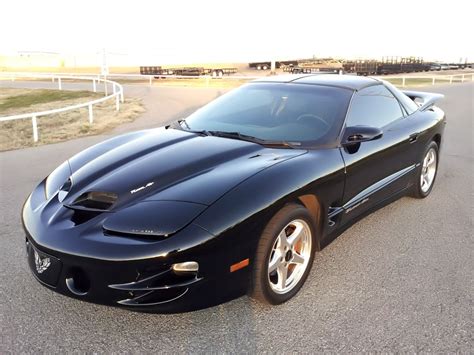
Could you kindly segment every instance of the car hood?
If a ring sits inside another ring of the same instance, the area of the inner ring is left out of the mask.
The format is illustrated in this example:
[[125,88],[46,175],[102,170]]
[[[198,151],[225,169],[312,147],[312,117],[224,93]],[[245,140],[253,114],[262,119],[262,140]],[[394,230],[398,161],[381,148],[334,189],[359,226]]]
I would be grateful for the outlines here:
[[210,136],[202,136],[181,130],[160,128],[136,133],[104,143],[80,153],[69,160],[72,184],[62,203],[72,207],[82,198],[90,192],[113,194],[117,198],[110,209],[117,210],[141,201],[183,201],[206,205],[210,205],[226,192],[244,180],[264,169],[280,162],[305,153],[305,150],[267,148],[255,143],[233,139]]

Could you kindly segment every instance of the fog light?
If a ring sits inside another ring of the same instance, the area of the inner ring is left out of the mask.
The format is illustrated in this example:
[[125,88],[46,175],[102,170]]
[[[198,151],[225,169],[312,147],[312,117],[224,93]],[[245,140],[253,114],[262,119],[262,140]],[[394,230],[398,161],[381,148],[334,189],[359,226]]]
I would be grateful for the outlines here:
[[178,272],[197,272],[199,269],[199,265],[197,262],[191,261],[189,262],[185,262],[173,264],[172,267],[173,271]]
[[90,286],[90,282],[85,272],[79,268],[74,267],[70,269],[65,280],[67,288],[74,294],[78,296],[84,296],[88,293]]

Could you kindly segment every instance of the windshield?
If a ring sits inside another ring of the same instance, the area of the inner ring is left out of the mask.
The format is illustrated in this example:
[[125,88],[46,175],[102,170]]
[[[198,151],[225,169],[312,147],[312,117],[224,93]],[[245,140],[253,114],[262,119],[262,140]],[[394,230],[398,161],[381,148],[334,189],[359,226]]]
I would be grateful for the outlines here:
[[241,87],[224,95],[198,110],[186,119],[186,128],[197,131],[222,132],[230,132],[252,137],[263,140],[296,143],[320,143],[325,144],[334,141],[337,137],[341,129],[352,92],[347,89],[315,85],[282,83],[252,83]]

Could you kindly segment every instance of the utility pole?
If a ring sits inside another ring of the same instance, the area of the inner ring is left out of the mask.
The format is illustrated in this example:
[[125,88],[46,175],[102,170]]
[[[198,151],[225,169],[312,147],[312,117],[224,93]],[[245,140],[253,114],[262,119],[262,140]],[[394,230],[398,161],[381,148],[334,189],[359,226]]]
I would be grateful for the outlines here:
[[107,97],[108,93],[108,89],[107,82],[105,81],[108,74],[108,67],[107,63],[106,52],[105,48],[103,48],[102,55],[102,60],[101,73],[104,78],[104,88],[105,94]]
[[101,74],[104,76],[108,75],[109,73],[107,62],[107,54],[105,48],[103,48],[102,55],[102,59]]

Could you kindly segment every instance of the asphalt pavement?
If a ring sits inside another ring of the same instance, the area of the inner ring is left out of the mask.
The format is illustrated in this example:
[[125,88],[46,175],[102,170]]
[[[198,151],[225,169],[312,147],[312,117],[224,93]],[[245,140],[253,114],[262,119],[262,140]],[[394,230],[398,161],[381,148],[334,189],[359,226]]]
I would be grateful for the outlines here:
[[[185,352],[189,353],[320,352],[400,351],[411,352],[472,353],[474,347],[473,336],[474,245],[473,239],[474,192],[473,115],[474,83],[424,88],[445,94],[446,98],[440,105],[447,113],[448,122],[442,148],[439,174],[432,194],[427,199],[419,200],[405,197],[376,212],[354,225],[316,256],[312,271],[305,285],[294,299],[282,305],[270,307],[258,303],[245,296],[220,306],[189,313],[168,315],[138,313],[116,308],[86,303],[57,294],[40,285],[31,275],[25,258],[24,239],[20,218],[22,204],[33,187],[56,166],[73,154],[108,137],[104,136],[87,137],[57,144],[0,153],[0,353],[105,352]],[[125,94],[143,98],[148,111],[133,123],[119,127],[110,134],[160,125],[183,115],[221,94],[217,89],[166,88],[127,84]],[[16,85],[31,85],[26,83],[12,83]]]

